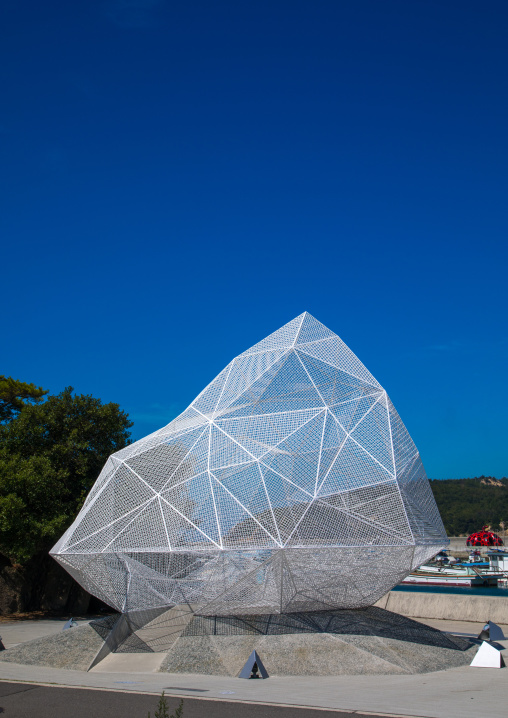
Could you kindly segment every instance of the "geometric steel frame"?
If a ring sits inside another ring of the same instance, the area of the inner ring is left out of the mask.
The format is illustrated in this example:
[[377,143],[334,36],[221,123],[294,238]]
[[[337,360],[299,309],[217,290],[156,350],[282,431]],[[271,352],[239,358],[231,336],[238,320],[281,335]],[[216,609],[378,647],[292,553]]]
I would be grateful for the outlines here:
[[77,517],[50,553],[84,588],[121,612],[168,608],[184,604],[194,613],[213,615],[276,613],[370,606],[411,571],[449,543],[418,452],[385,391],[340,338],[306,312],[237,357],[211,382],[182,414],[165,427],[110,456]]

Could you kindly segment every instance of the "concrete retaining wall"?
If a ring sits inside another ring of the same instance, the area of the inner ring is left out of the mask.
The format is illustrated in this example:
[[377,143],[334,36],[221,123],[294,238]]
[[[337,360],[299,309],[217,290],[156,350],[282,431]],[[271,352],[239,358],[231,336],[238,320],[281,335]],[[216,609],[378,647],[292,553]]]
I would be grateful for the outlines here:
[[496,623],[508,624],[508,598],[503,597],[466,595],[414,592],[391,591],[378,601],[375,605],[393,612],[413,618],[445,619],[449,620],[483,622],[490,619]]
[[[469,553],[472,547],[469,547],[466,545],[467,537],[449,537],[450,544],[447,548],[453,556],[455,552],[464,553]],[[482,554],[486,554],[492,547],[486,546],[477,546],[473,548],[478,551],[479,549]],[[504,541],[505,545],[508,543],[508,538],[501,536],[502,540]]]
[[449,537],[450,545],[447,547],[450,551],[451,554],[454,551],[467,551],[471,550],[466,546],[467,537]]

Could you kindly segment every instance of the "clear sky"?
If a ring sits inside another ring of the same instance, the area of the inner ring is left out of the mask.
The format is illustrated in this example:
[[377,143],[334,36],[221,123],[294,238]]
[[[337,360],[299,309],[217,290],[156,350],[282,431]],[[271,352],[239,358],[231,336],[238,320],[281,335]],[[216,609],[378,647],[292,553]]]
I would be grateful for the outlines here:
[[2,316],[1,372],[57,392],[67,385],[121,405],[135,422],[133,437],[138,438],[172,420],[234,356],[306,310],[339,334],[386,389],[419,448],[430,478],[508,474],[507,362],[508,4],[504,0],[255,0],[15,0],[0,8],[0,204]]

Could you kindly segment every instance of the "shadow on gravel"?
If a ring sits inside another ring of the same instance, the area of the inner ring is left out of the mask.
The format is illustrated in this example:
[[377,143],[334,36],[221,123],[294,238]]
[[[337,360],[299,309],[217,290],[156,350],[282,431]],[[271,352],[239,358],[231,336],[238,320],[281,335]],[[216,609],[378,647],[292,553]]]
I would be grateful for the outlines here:
[[119,634],[114,649],[123,652],[151,652],[166,651],[177,637],[222,636],[242,636],[255,635],[262,636],[292,634],[328,634],[350,636],[364,636],[384,638],[459,651],[465,651],[478,641],[451,635],[408,618],[377,607],[361,609],[281,614],[224,616],[197,616],[188,611],[186,620],[182,623],[182,614],[175,615],[171,609],[154,609],[124,614],[121,618],[113,616],[89,624],[106,640],[111,639],[111,632],[117,621],[123,621],[122,631],[118,631],[119,626],[114,630]]

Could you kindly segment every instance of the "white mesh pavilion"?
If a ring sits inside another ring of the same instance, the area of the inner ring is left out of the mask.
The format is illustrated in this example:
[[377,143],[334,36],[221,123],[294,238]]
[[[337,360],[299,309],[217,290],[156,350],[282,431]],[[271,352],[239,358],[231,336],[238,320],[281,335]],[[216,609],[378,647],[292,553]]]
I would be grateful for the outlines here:
[[122,612],[184,605],[197,614],[280,613],[369,606],[448,542],[418,451],[385,391],[340,338],[306,312],[231,361],[182,414],[165,427],[110,457],[75,521],[50,552],[90,593]]

